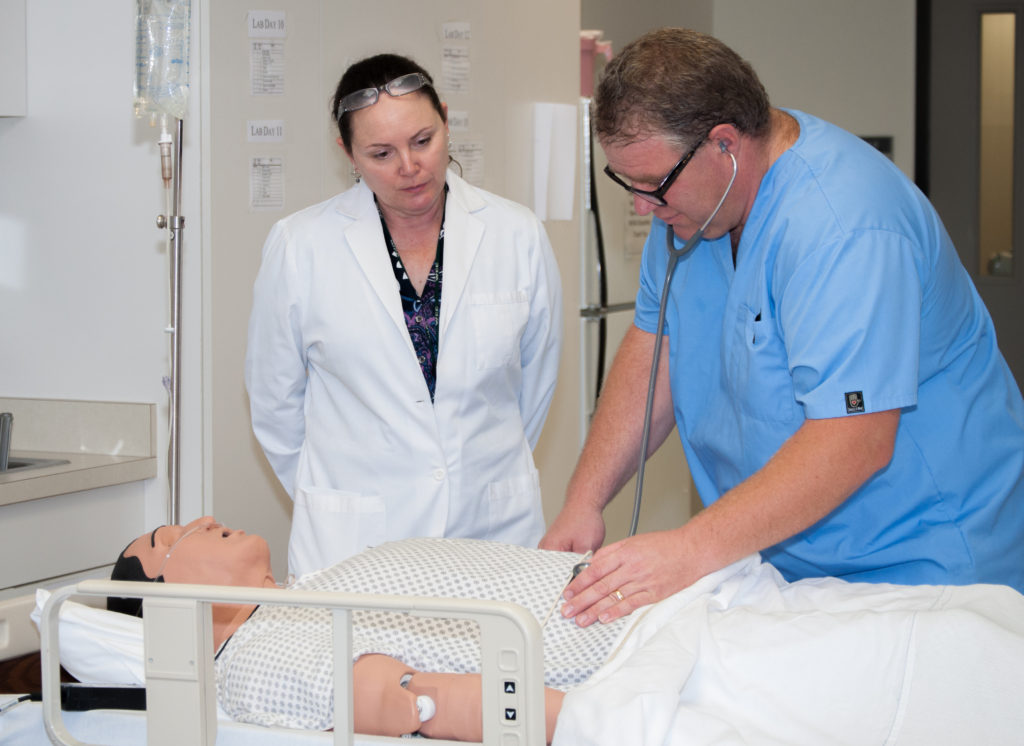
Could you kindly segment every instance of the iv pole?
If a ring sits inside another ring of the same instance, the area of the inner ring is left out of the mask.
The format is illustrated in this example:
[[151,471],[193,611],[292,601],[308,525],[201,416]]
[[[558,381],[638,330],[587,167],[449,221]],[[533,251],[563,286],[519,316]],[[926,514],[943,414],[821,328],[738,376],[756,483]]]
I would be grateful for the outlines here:
[[[183,120],[175,118],[176,128],[170,164],[172,199],[170,216],[159,215],[157,219],[157,228],[170,230],[170,309],[171,323],[167,330],[170,335],[170,375],[165,381],[169,399],[168,481],[169,491],[167,525],[177,525],[180,521],[180,458],[179,425],[181,408],[180,404],[181,312],[181,275],[182,265],[181,236],[184,226],[184,218],[179,214],[181,203],[181,179]],[[165,160],[164,143],[161,143],[161,161]]]
[[[167,247],[169,267],[170,320],[166,332],[170,334],[170,374],[162,379],[169,398],[168,486],[167,524],[180,524],[180,445],[179,441],[181,346],[181,285],[182,265],[181,236],[184,225],[181,210],[183,121],[187,105],[189,45],[191,11],[190,0],[136,0],[136,49],[135,108],[136,116],[149,111],[155,122],[158,112],[162,117],[162,131],[159,140],[161,175],[164,184],[167,215],[159,215],[156,222],[157,228],[169,230]],[[170,118],[175,122],[175,137],[168,132],[167,125]]]

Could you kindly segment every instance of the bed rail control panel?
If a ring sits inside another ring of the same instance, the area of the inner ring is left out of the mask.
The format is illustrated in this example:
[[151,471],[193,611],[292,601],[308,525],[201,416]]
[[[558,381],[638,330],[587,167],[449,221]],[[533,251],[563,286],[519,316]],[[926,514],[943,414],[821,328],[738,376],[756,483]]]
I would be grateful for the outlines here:
[[520,705],[518,693],[519,688],[515,679],[505,678],[502,683],[501,692],[502,718],[506,726],[513,726],[518,725],[518,716]]
[[[177,746],[182,743],[215,746],[217,731],[210,604],[217,602],[331,608],[334,621],[334,730],[332,735],[335,746],[353,746],[351,611],[364,609],[388,611],[430,617],[474,620],[480,629],[483,729],[484,746],[531,746],[545,744],[543,649],[541,630],[535,618],[524,607],[504,602],[254,588],[88,580],[53,591],[43,608],[40,622],[44,727],[52,743],[67,746],[100,746],[77,741],[67,729],[62,719],[59,647],[59,610],[62,603],[75,596],[115,596],[143,598],[146,669],[145,703],[148,746]],[[407,739],[372,737],[375,742],[407,744]]]
[[501,720],[506,731],[503,736],[502,743],[511,746],[531,743],[523,739],[525,735],[519,732],[520,720],[519,714],[521,706],[519,680],[512,675],[519,667],[519,662],[516,650],[503,650],[499,663],[499,667],[503,673],[500,692]]

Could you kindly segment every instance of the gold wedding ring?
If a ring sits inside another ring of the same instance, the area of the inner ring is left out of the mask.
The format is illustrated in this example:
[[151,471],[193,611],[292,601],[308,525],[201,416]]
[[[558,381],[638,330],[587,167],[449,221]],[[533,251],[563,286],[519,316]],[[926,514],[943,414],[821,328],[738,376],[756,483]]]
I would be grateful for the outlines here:
[[618,602],[623,602],[624,596],[620,590],[616,590],[608,595],[613,598]]

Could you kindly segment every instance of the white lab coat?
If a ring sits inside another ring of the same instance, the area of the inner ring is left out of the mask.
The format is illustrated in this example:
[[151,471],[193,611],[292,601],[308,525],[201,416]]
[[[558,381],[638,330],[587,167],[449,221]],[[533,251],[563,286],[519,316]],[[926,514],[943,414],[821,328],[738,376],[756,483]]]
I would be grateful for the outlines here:
[[530,546],[537,544],[544,530],[538,475],[532,457],[555,387],[561,341],[561,290],[556,262],[542,224],[528,209],[476,188],[449,171],[436,391],[433,404],[411,343],[372,192],[363,184],[277,222],[266,239],[249,326],[246,375],[254,431],[271,465],[295,503],[289,547],[289,572],[300,574],[333,564],[363,549],[385,541],[414,536],[478,537]]

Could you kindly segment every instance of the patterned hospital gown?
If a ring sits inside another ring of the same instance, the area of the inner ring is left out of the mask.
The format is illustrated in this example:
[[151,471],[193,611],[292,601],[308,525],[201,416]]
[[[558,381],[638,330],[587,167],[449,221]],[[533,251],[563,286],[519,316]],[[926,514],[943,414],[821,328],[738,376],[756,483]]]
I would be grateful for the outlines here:
[[[368,550],[334,566],[300,578],[292,587],[302,589],[512,601],[528,609],[540,622],[563,589],[580,555],[475,540],[426,538],[397,541]],[[333,726],[331,613],[323,609],[266,606],[258,608],[223,647],[215,663],[218,697],[222,709],[236,721],[272,726],[323,730]],[[356,658],[363,654],[380,653],[393,656],[418,671],[459,673],[479,671],[479,633],[476,624],[467,620],[424,618],[388,612],[361,611],[353,613],[353,651]],[[554,613],[543,630],[546,685],[565,690],[586,680],[605,660],[628,623],[624,620],[582,628]]]

